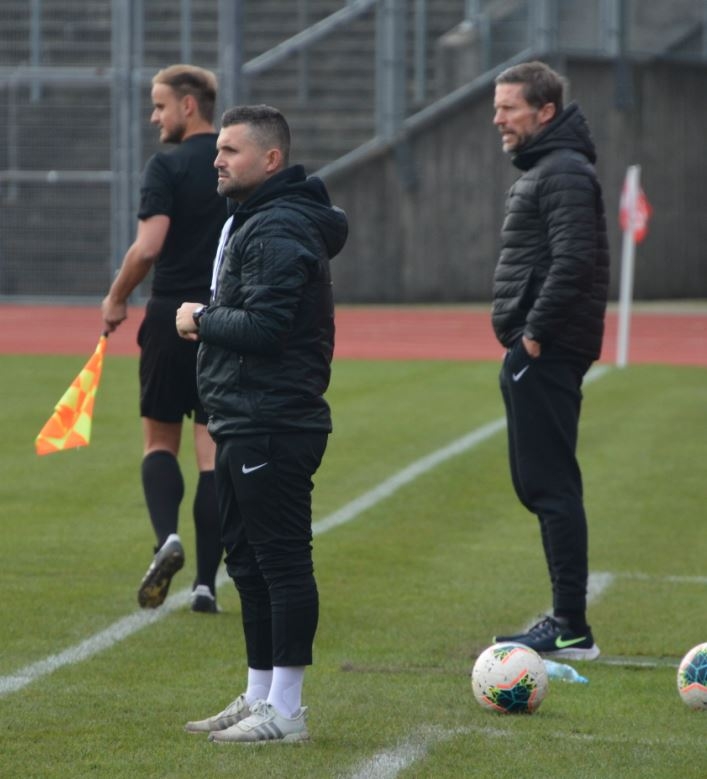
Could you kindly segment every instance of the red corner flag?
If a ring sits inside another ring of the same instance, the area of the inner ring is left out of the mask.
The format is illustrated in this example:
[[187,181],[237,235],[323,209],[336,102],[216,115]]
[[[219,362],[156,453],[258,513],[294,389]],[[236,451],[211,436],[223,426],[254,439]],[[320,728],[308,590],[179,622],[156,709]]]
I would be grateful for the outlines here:
[[620,201],[619,218],[620,226],[624,232],[632,229],[634,242],[640,243],[647,235],[648,221],[652,214],[652,209],[641,186],[636,180],[631,187],[628,172],[622,190]]
[[56,405],[55,410],[36,438],[35,446],[38,456],[67,449],[88,445],[90,441],[94,401],[100,380],[108,335],[102,334],[94,353]]

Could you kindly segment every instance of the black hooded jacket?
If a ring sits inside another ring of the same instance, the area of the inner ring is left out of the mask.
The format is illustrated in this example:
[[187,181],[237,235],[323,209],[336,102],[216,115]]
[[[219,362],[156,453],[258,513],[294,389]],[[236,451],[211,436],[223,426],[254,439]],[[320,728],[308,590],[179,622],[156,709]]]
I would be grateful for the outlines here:
[[514,155],[513,164],[524,172],[509,190],[501,236],[502,249],[494,277],[493,327],[500,343],[509,349],[522,335],[540,342],[544,350],[549,347],[593,360],[600,356],[609,283],[609,252],[602,192],[594,168],[596,154],[585,118],[576,104],[570,104],[560,115]]
[[200,345],[198,357],[198,385],[200,397],[209,417],[209,431],[216,440],[236,435],[297,431],[331,431],[330,409],[323,396],[328,386],[334,345],[334,309],[329,262],[343,247],[349,230],[344,212],[332,206],[323,182],[315,177],[306,178],[303,167],[293,165],[265,181],[234,213],[230,237],[223,254],[212,302],[200,319]]

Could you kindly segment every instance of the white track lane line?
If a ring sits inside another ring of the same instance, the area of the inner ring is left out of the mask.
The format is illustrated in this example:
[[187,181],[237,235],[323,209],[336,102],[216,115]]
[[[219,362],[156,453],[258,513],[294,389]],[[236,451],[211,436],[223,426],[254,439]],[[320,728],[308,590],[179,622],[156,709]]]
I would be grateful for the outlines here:
[[[0,697],[19,690],[40,678],[68,665],[77,663],[111,647],[147,626],[159,621],[173,611],[188,605],[192,588],[185,588],[172,595],[157,611],[139,611],[119,620],[104,630],[61,652],[26,666],[7,676],[0,677]],[[505,418],[500,418],[477,429],[413,463],[380,484],[313,525],[313,535],[319,535],[351,521],[438,465],[480,444],[505,428],[506,424]],[[594,366],[585,378],[585,384],[598,378],[610,370],[608,366]],[[227,578],[222,572],[216,583],[222,584]]]

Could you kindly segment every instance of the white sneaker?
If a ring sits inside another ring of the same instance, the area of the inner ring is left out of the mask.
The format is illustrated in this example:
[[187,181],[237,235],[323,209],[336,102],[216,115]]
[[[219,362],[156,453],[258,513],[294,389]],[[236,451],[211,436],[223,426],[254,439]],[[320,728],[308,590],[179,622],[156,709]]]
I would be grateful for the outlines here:
[[251,710],[245,698],[245,694],[241,694],[221,712],[209,718],[198,721],[191,721],[186,723],[185,730],[191,733],[208,733],[225,730],[251,714]]
[[276,742],[287,743],[308,740],[309,736],[306,725],[307,708],[303,706],[294,718],[283,717],[271,704],[264,700],[259,700],[251,705],[251,715],[224,730],[220,730],[210,733],[209,740],[220,743],[235,742],[239,743],[268,742]]

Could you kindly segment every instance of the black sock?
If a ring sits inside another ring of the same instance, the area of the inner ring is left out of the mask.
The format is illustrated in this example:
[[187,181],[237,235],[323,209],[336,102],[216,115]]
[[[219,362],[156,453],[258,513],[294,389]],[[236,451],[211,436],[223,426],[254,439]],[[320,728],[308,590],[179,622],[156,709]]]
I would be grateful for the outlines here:
[[157,548],[161,547],[164,542],[169,535],[177,532],[179,507],[184,494],[184,482],[179,464],[175,456],[169,452],[164,450],[150,452],[142,461],[142,480],[145,499],[150,517],[157,539]]
[[203,471],[199,475],[193,508],[196,539],[197,572],[195,584],[206,584],[215,595],[215,579],[222,556],[223,550],[221,526],[216,496],[214,471]]

